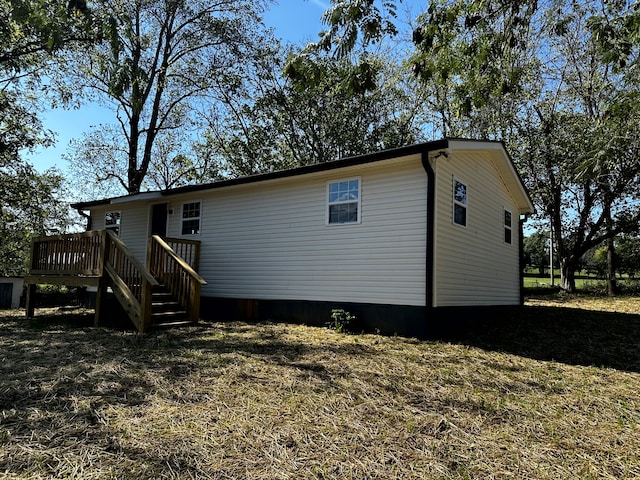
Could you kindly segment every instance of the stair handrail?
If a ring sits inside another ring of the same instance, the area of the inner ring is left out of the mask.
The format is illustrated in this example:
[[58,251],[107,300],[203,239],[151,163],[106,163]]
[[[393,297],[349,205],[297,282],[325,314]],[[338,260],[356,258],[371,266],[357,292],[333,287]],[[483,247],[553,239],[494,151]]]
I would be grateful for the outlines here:
[[157,235],[152,235],[153,240],[158,243],[161,248],[176,261],[177,261],[184,270],[197,281],[203,286],[208,283],[181,257],[165,242],[163,238]]
[[201,241],[192,239],[188,239],[173,237],[169,237],[161,236],[162,240],[180,257],[195,271],[199,272],[200,250]]
[[[181,306],[187,311],[190,321],[195,324],[199,321],[200,303],[200,294],[201,286],[207,283],[200,275],[165,242],[163,238],[157,235],[151,235],[149,239],[147,251],[147,264],[151,274],[162,282],[176,298]],[[171,279],[171,272],[164,272],[161,268],[161,264],[166,264],[166,259],[170,259],[186,277],[182,276],[183,280],[176,282]],[[166,258],[160,258],[163,254]]]
[[[108,244],[106,249],[104,269],[111,279],[112,290],[126,311],[140,333],[147,331],[151,325],[152,288],[160,284],[135,257],[123,241],[113,232],[109,230],[105,230],[106,239]],[[122,257],[112,258],[111,244],[117,252],[121,253]],[[131,278],[126,278],[119,271],[120,267],[127,269]]]

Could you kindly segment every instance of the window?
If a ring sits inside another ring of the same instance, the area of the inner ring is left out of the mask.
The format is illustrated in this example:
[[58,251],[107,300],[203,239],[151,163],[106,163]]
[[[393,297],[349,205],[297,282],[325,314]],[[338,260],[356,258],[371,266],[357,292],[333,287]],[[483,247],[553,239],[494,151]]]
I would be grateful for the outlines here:
[[512,243],[512,216],[511,212],[505,209],[504,212],[504,241],[507,245]]
[[182,204],[182,218],[181,235],[200,235],[201,202],[191,202]]
[[105,217],[105,230],[110,230],[117,236],[119,236],[121,219],[121,211],[116,211],[114,212],[106,212]]
[[466,185],[454,179],[453,188],[453,198],[454,202],[453,209],[453,222],[458,225],[465,226],[467,225],[467,189]]
[[327,220],[328,224],[360,223],[360,178],[354,179],[344,180],[328,184],[328,197]]

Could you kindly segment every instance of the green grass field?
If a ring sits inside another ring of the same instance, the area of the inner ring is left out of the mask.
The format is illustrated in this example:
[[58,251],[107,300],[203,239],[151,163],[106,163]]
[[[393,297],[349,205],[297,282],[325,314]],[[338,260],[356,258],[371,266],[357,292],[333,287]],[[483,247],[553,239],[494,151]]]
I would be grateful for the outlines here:
[[[560,284],[560,269],[554,270],[554,282],[552,286],[551,279],[549,274],[543,276],[539,275],[537,271],[526,271],[524,278],[524,288],[542,289],[558,287]],[[595,276],[586,274],[586,272],[579,272],[576,276],[576,288],[580,290],[595,291],[605,291],[606,287],[606,280]],[[640,286],[640,279],[630,279],[626,277],[616,279],[623,288],[632,289],[636,291]]]

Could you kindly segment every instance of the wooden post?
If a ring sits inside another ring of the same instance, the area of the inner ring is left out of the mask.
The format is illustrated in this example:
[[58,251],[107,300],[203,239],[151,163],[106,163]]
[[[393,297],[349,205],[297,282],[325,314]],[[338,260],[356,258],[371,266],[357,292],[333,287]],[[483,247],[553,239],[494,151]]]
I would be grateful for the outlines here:
[[108,238],[106,230],[100,231],[100,238],[98,254],[98,268],[99,272],[98,273],[99,277],[103,277],[105,273],[104,265],[107,260],[107,255],[108,251],[107,246]]
[[190,283],[191,285],[189,297],[188,313],[190,322],[195,325],[199,322],[200,312],[200,296],[201,286],[199,282],[192,278]]
[[26,317],[34,317],[35,309],[35,302],[36,284],[27,284],[26,295]]
[[199,272],[200,254],[200,243],[197,243],[193,245],[194,250],[193,259],[193,263],[192,267],[194,271]]
[[152,302],[152,286],[147,280],[143,278],[141,301],[141,312],[140,310],[141,316],[140,315],[141,324],[140,333],[144,333],[150,330],[151,326]]
[[100,326],[103,321],[105,313],[106,305],[107,287],[108,283],[106,274],[105,273],[99,278],[98,283],[96,298],[95,313],[94,323],[94,327]]
[[98,273],[99,277],[96,298],[94,325],[97,328],[103,321],[105,312],[108,281],[107,274],[104,267],[105,263],[107,260],[107,245],[108,237],[105,230],[100,233],[100,238],[98,254]]
[[146,267],[148,272],[155,277],[156,275],[156,266],[154,262],[153,250],[154,244],[154,240],[153,235],[149,235],[147,244],[146,261]]

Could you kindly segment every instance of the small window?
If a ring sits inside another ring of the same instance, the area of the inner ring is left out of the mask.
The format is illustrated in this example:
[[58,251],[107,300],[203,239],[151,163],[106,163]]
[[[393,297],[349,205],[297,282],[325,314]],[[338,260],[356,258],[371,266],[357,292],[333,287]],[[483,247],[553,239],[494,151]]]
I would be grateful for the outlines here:
[[191,202],[182,204],[182,218],[181,235],[200,235],[201,202]]
[[512,216],[511,212],[505,209],[504,212],[504,241],[507,245],[512,243]]
[[328,185],[328,196],[327,219],[327,224],[337,224],[360,223],[360,179],[356,178],[330,183]]
[[454,202],[453,209],[453,222],[458,225],[465,226],[467,225],[467,189],[466,185],[454,179],[453,190],[453,198]]
[[105,217],[105,230],[109,230],[113,232],[118,237],[120,232],[121,214],[120,210],[114,212],[106,212]]

